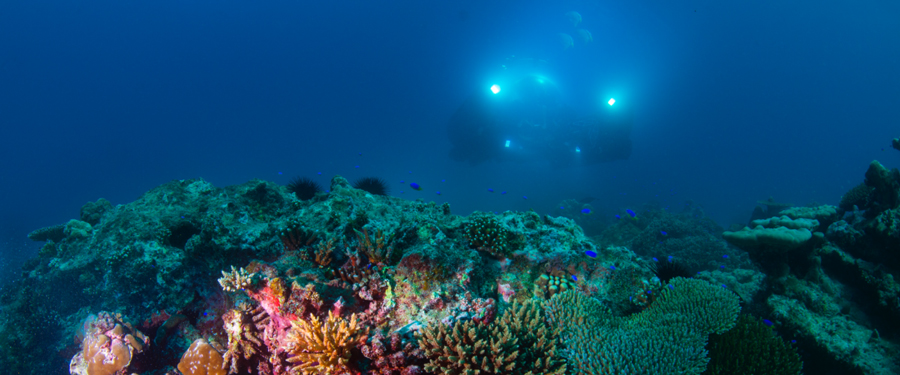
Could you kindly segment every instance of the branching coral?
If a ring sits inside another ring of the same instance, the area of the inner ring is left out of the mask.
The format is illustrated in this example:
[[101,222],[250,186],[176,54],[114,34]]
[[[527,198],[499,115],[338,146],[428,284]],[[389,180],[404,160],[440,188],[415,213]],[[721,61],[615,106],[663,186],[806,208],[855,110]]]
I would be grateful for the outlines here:
[[242,360],[247,363],[248,372],[250,371],[252,363],[261,359],[260,354],[266,351],[262,336],[266,325],[269,321],[269,317],[261,307],[251,308],[246,304],[237,309],[232,309],[223,315],[224,327],[228,335],[228,348],[223,358],[223,368],[229,368],[229,373],[234,374],[239,372],[238,362]]
[[356,314],[352,315],[349,322],[329,312],[327,319],[323,322],[313,315],[308,322],[302,319],[292,322],[293,327],[287,336],[288,350],[291,355],[288,361],[296,364],[291,370],[296,373],[309,374],[325,373],[335,375],[350,374],[349,359],[353,348],[364,343],[367,335],[367,330],[360,328],[357,324]]
[[505,228],[494,218],[490,216],[482,215],[474,218],[464,227],[463,231],[464,235],[473,247],[479,250],[487,252],[495,257],[502,258],[506,257],[513,251],[510,244],[513,234],[512,232]]
[[534,294],[539,297],[548,299],[559,293],[571,290],[575,290],[576,285],[572,282],[564,278],[554,276],[545,274],[543,274],[535,280],[535,285]]
[[418,375],[424,373],[421,366],[424,362],[424,351],[417,346],[414,342],[404,342],[398,333],[393,333],[388,341],[380,331],[373,335],[368,343],[360,347],[363,355],[372,360],[372,364],[376,369],[370,370],[368,374],[375,375]]
[[377,231],[374,237],[375,241],[373,242],[366,229],[364,227],[362,232],[355,230],[358,241],[358,252],[362,252],[367,257],[369,262],[373,264],[383,264],[391,258],[393,254],[393,247],[386,245],[385,236],[381,230]]
[[462,374],[507,374],[511,375],[554,374],[564,374],[566,370],[566,362],[562,357],[558,342],[559,331],[545,326],[540,303],[530,300],[521,306],[517,301],[496,321],[490,324],[480,324],[474,321],[458,322],[451,328],[442,324],[436,327],[426,327],[419,338],[419,346],[424,350],[429,363],[425,365],[425,370],[433,373],[453,375]]
[[225,292],[232,292],[246,288],[252,285],[252,281],[255,274],[247,272],[243,267],[238,270],[233,266],[231,266],[231,272],[222,271],[221,270],[223,277],[218,279],[218,282]]

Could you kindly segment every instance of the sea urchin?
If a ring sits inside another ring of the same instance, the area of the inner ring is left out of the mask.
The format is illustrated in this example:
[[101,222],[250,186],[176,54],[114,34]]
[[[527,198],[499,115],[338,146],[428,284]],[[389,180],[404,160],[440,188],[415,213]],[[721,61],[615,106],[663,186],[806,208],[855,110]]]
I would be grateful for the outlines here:
[[288,191],[294,193],[299,200],[308,200],[316,195],[315,194],[322,191],[322,189],[318,183],[306,177],[297,177],[290,182],[287,186]]
[[665,262],[655,262],[650,265],[649,269],[653,272],[663,285],[667,284],[672,278],[678,277],[691,278],[693,274],[685,265],[669,260]]
[[363,190],[371,194],[375,195],[379,195],[386,196],[388,192],[387,184],[383,179],[375,177],[366,177],[358,180],[354,182],[353,187],[357,189]]

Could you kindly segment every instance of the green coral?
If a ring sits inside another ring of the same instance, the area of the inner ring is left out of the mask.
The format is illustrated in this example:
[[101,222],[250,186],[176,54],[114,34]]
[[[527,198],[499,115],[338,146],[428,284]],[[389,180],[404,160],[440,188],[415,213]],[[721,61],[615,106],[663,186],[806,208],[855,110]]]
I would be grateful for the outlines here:
[[463,231],[464,235],[473,247],[479,250],[485,251],[496,257],[503,258],[508,257],[512,251],[512,247],[511,243],[514,236],[513,232],[505,228],[492,216],[483,215],[475,217],[464,227]]
[[759,375],[799,375],[802,368],[802,362],[795,348],[776,335],[771,328],[767,326],[758,318],[745,314],[740,316],[734,328],[720,335],[711,335],[709,342],[710,363],[704,375],[718,375],[743,373]]
[[574,291],[557,294],[547,303],[547,314],[552,325],[561,328],[569,358],[569,366],[573,374],[692,374],[697,375],[704,371],[709,360],[705,347],[709,333],[722,332],[732,328],[740,311],[738,296],[723,288],[695,279],[674,278],[652,305],[641,313],[625,317],[616,317],[596,300]]

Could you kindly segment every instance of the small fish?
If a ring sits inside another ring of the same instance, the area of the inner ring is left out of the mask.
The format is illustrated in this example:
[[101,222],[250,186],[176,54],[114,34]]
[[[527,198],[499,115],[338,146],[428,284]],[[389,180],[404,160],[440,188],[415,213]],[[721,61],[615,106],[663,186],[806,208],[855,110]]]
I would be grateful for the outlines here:
[[490,188],[486,189],[489,191],[487,192],[493,193],[494,191],[494,189]]
[[649,290],[645,292],[648,294],[652,294],[652,290]]
[[667,232],[665,231],[660,231],[660,232],[663,236],[667,236]]
[[725,259],[728,259],[729,256],[727,254],[723,254],[723,256],[721,256]]
[[654,257],[651,259],[655,262],[658,262],[658,259],[655,257]]
[[720,269],[725,269],[725,265],[720,265]]
[[436,195],[441,195],[441,192],[440,191],[436,191]]
[[592,258],[596,258],[597,257],[597,253],[591,250],[587,250],[583,253],[588,256]]
[[669,284],[668,286],[670,290],[674,290],[675,288],[673,285]]
[[671,262],[673,260],[673,256],[670,255],[667,257],[669,262]]
[[319,172],[316,174],[321,175],[322,175],[322,172]]
[[626,209],[626,212],[633,218],[635,218],[636,217],[636,213],[630,209]]
[[527,200],[529,198],[527,196],[523,196],[523,199]]
[[422,189],[420,185],[416,183],[410,183],[410,187],[415,190],[420,191]]
[[589,215],[593,213],[590,208],[585,208],[581,210],[581,213],[584,215]]
[[763,323],[766,325],[771,327],[773,324],[773,322],[767,319],[765,319],[764,318]]
[[573,282],[574,281],[578,281],[577,277],[574,275],[572,275]]
[[508,193],[506,191],[502,191],[501,194],[504,195]]
[[612,264],[609,268],[611,269],[609,270],[616,270],[616,267],[613,265]]
[[796,344],[796,340],[791,340],[792,345],[793,344]]
[[283,175],[283,172],[278,172],[278,175]]
[[445,182],[445,179],[442,179],[441,182]]
[[615,215],[616,219],[621,219],[620,215],[617,214]]
[[723,284],[721,285],[722,287],[727,289],[727,285]]
[[559,209],[563,210],[566,208],[564,206],[560,206]]
[[359,165],[356,165],[355,168],[359,168]]
[[401,180],[400,183],[405,183],[405,181],[403,180]]

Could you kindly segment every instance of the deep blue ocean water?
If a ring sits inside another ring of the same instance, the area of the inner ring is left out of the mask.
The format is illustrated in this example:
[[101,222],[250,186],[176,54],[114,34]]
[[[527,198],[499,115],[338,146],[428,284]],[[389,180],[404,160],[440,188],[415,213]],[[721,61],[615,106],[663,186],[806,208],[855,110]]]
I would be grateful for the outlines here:
[[[889,168],[900,166],[900,153],[889,146],[900,131],[900,2],[768,1],[729,3],[710,1],[473,1],[469,2],[375,1],[30,1],[0,2],[0,263],[4,280],[15,274],[22,261],[36,253],[38,245],[24,237],[31,230],[77,218],[82,204],[102,197],[120,205],[169,180],[201,177],[220,187],[259,178],[286,184],[294,176],[308,176],[325,185],[335,173],[351,179],[373,175],[388,180],[394,196],[450,203],[455,213],[531,209],[551,215],[563,199],[594,197],[595,220],[610,220],[614,211],[655,201],[676,208],[691,199],[722,225],[745,224],[756,201],[768,198],[795,204],[837,203],[843,193],[862,181],[868,163],[876,158]],[[475,166],[449,159],[448,120],[467,97],[509,77],[503,67],[511,58],[545,60],[533,73],[548,77],[559,89],[560,99],[580,115],[589,116],[613,97],[634,109],[633,151],[627,160],[556,168],[545,162],[487,162]],[[563,48],[558,33],[573,35],[574,46]],[[582,22],[574,28],[565,13],[579,11]],[[594,40],[585,44],[576,29],[589,30]],[[408,189],[409,181],[423,185],[421,192]]]

